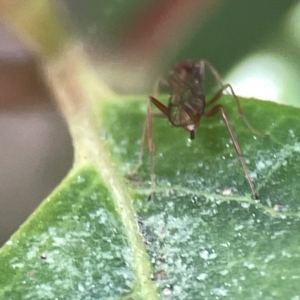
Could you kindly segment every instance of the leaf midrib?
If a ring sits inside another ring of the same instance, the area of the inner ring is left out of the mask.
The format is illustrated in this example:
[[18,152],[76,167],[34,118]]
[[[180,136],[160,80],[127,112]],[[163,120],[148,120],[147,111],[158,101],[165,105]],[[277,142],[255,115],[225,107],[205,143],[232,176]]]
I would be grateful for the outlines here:
[[[46,77],[60,104],[67,121],[73,141],[75,156],[74,169],[80,168],[84,166],[92,164],[98,172],[99,176],[102,178],[111,194],[117,212],[124,227],[132,255],[132,267],[134,271],[136,279],[134,292],[138,294],[142,299],[147,299],[151,300],[159,299],[156,287],[154,283],[151,279],[151,265],[150,260],[140,233],[138,224],[135,218],[135,212],[132,203],[132,198],[123,178],[115,169],[105,141],[100,135],[102,128],[101,120],[97,120],[95,113],[95,102],[100,109],[105,105],[105,100],[110,98],[111,94],[99,94],[98,81],[94,72],[87,68],[81,53],[73,49],[70,51],[65,51],[63,56],[53,62],[49,62],[45,65]],[[72,66],[70,70],[66,73],[67,66]]]

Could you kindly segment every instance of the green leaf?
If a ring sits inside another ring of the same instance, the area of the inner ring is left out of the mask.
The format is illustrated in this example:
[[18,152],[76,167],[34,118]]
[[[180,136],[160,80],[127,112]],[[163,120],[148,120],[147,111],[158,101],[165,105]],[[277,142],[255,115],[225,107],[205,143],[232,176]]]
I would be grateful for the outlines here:
[[[73,140],[75,153],[74,168],[63,182],[42,204],[0,250],[0,299],[132,299],[136,300],[171,299],[218,299],[224,297],[231,299],[298,299],[300,295],[298,286],[300,257],[298,236],[299,226],[299,167],[300,137],[299,109],[256,100],[242,100],[242,107],[250,122],[259,130],[270,134],[269,138],[256,137],[246,126],[238,115],[233,99],[224,96],[222,100],[260,195],[260,201],[253,200],[251,191],[220,115],[202,120],[194,142],[189,145],[187,133],[181,129],[172,128],[165,119],[154,119],[156,191],[153,201],[148,201],[150,177],[149,155],[145,153],[144,162],[137,175],[139,180],[130,182],[125,179],[137,163],[146,108],[147,96],[114,97],[94,73],[80,49],[71,44],[59,19],[55,17],[50,0],[42,4],[35,0],[24,3],[27,12],[34,12],[24,23],[24,13],[17,4],[5,17],[22,35],[24,39],[33,41],[40,56],[45,59],[41,68],[66,117]],[[46,28],[51,30],[50,38],[40,33]],[[45,9],[48,13],[40,13]]]
[[[225,107],[260,194],[260,201],[253,200],[249,186],[230,140],[221,116],[203,120],[192,144],[187,143],[188,134],[181,129],[171,128],[165,120],[161,119],[154,120],[154,135],[156,150],[155,160],[157,183],[157,190],[154,201],[147,203],[147,189],[139,188],[144,197],[136,204],[153,267],[154,278],[160,278],[157,283],[163,295],[173,291],[174,299],[216,299],[226,296],[230,299],[296,299],[299,295],[298,281],[300,274],[298,267],[300,263],[300,245],[297,237],[300,224],[299,219],[299,201],[300,187],[298,183],[300,175],[299,110],[295,108],[262,101],[243,100],[242,105],[247,117],[257,129],[269,134],[270,138],[262,138],[253,134],[246,126],[238,115],[233,99],[226,96]],[[110,142],[119,161],[129,161],[131,167],[137,159],[140,130],[135,130],[138,123],[140,128],[144,118],[141,111],[145,109],[145,104],[132,103],[108,107],[105,113]],[[149,163],[146,159],[140,174],[144,180],[149,180]],[[227,187],[233,187],[235,191],[229,197],[222,194]],[[112,124],[123,124],[121,128]],[[124,167],[126,173],[131,168]]]
[[80,299],[84,297],[94,299],[110,299],[125,292],[132,284],[134,276],[132,270],[127,266],[131,265],[130,249],[126,240],[123,227],[118,217],[107,188],[99,178],[94,168],[89,167],[72,174],[61,185],[41,206],[6,245],[1,251],[1,299]]
[[[156,192],[153,201],[148,201],[150,174],[149,156],[146,150],[143,164],[137,175],[141,181],[126,182],[124,178],[135,166],[140,149],[142,127],[145,116],[147,96],[120,99],[99,105],[98,117],[102,124],[96,134],[99,139],[99,149],[93,149],[102,163],[91,164],[82,160],[62,183],[6,244],[0,251],[0,299],[160,299],[170,299],[169,294],[173,294],[172,299],[213,299],[225,297],[232,299],[291,299],[300,295],[298,289],[300,255],[300,246],[297,238],[299,227],[299,179],[300,126],[298,121],[299,109],[263,101],[243,100],[242,107],[250,122],[258,129],[269,134],[269,138],[256,137],[242,121],[231,97],[224,96],[223,102],[260,194],[260,201],[253,201],[251,191],[220,115],[203,119],[192,144],[187,143],[188,133],[179,128],[172,128],[165,119],[154,119],[155,163],[157,182]],[[92,136],[85,125],[81,123],[89,140]],[[232,194],[225,196],[224,191],[228,188],[233,188]]]

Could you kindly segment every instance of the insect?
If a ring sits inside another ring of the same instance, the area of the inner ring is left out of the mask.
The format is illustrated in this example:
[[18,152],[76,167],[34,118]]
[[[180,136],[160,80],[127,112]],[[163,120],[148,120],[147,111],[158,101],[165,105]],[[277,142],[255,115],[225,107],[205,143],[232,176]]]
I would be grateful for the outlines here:
[[[147,116],[144,123],[140,154],[138,163],[130,176],[135,175],[142,163],[143,154],[147,135],[148,135],[148,144],[151,160],[151,190],[149,199],[151,199],[155,189],[155,181],[154,158],[155,148],[154,144],[152,122],[153,124],[153,117],[160,117],[167,118],[173,126],[183,128],[190,133],[190,140],[195,139],[195,133],[200,123],[201,117],[211,117],[220,112],[225,123],[237,155],[249,184],[255,199],[260,198],[246,165],[241,149],[232,128],[225,110],[223,106],[216,103],[221,97],[226,89],[230,91],[236,103],[239,114],[250,130],[256,134],[262,136],[268,136],[253,128],[242,111],[240,101],[230,84],[224,84],[217,70],[207,60],[201,60],[196,63],[192,61],[183,61],[176,65],[173,72],[168,81],[162,80],[158,82],[158,91],[160,83],[164,83],[169,87],[170,93],[168,106],[165,105],[156,98],[151,96],[149,98],[147,112]],[[219,89],[213,97],[207,102],[203,88],[204,75],[207,67],[220,85]],[[152,108],[153,104],[161,113],[153,113]]]

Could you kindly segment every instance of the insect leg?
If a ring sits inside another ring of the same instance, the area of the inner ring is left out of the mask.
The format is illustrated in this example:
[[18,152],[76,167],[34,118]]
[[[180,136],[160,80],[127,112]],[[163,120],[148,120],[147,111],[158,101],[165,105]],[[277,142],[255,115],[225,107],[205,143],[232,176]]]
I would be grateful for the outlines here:
[[208,68],[220,85],[222,88],[224,85],[222,78],[216,69],[211,63],[206,60],[203,59],[199,61],[200,67],[200,75],[204,78],[205,71],[205,67],[209,67]]
[[242,166],[244,170],[245,175],[247,179],[255,199],[259,199],[259,196],[257,191],[252,180],[249,172],[244,159],[241,149],[237,140],[235,136],[232,128],[227,115],[223,106],[221,105],[215,105],[210,111],[205,114],[205,116],[209,117],[214,116],[217,112],[221,111],[222,116],[225,123],[231,139],[232,141],[238,157]]
[[129,179],[134,179],[135,176],[141,166],[143,162],[143,157],[146,144],[146,137],[148,133],[148,113],[149,109],[148,108],[150,104],[150,100],[148,103],[147,110],[147,115],[144,121],[143,128],[142,136],[141,141],[141,149],[140,149],[138,161],[131,173],[126,176]]
[[[151,188],[149,198],[150,201],[153,196],[155,189],[155,177],[154,158],[155,148],[153,134],[153,117],[161,117],[165,118],[168,114],[168,108],[159,101],[153,97],[149,97],[147,108],[147,114],[143,126],[143,130],[141,144],[141,149],[139,155],[138,162],[131,174],[127,175],[127,179],[133,179],[141,166],[143,162],[144,151],[146,146],[146,139],[148,136],[148,146],[150,154],[151,172]],[[164,114],[158,113],[152,113],[152,104],[153,104]]]
[[250,123],[246,117],[241,107],[240,101],[238,97],[235,93],[231,85],[229,84],[228,84],[224,86],[226,86],[230,89],[231,93],[235,100],[237,105],[239,114],[250,130],[256,134],[261,136],[263,137],[267,137],[270,135],[261,132],[255,129]]
[[155,176],[154,157],[155,149],[153,133],[153,116],[151,104],[152,103],[151,96],[149,99],[147,113],[147,121],[148,141],[148,145],[150,154],[151,174],[151,187],[150,194],[148,198],[148,200],[152,200],[155,189]]
[[[146,138],[148,135],[148,145],[150,153],[154,153],[155,149],[153,137],[152,121],[153,117],[165,117],[168,113],[168,108],[165,106],[159,101],[153,97],[150,96],[149,99],[147,107],[147,113],[143,126],[143,130],[141,144],[141,149],[139,155],[138,162],[134,169],[130,175],[127,176],[132,177],[137,173],[137,172],[140,167],[141,167],[146,143]],[[162,114],[157,114],[152,112],[152,108],[151,105],[154,104],[157,108],[163,112],[163,116]]]
[[256,134],[263,137],[267,137],[268,135],[257,130],[253,127],[246,117],[241,107],[240,101],[237,95],[235,94],[233,89],[231,85],[229,84],[225,84],[216,94],[214,97],[207,102],[207,106],[209,106],[215,103],[222,95],[224,90],[228,89],[229,88],[233,97],[235,99],[239,114],[249,129]]
[[[165,106],[165,105],[155,98],[151,96],[149,98],[150,102],[156,106],[163,114],[163,117],[168,117],[169,113],[168,107]],[[158,117],[162,115],[156,115],[156,114],[154,115]]]
[[[164,118],[168,116],[169,112],[167,107],[158,100],[155,98],[150,96],[149,99],[147,115],[147,119],[148,141],[148,145],[150,154],[151,172],[151,188],[149,198],[149,200],[151,200],[153,196],[155,189],[155,175],[154,158],[155,148],[153,134],[153,117],[162,117]],[[154,114],[152,111],[152,104],[153,104],[164,114]]]

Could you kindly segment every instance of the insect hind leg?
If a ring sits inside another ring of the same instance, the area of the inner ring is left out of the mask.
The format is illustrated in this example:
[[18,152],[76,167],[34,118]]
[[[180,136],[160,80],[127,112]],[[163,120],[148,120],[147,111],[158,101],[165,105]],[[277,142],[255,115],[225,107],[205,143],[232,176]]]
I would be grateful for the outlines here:
[[231,139],[237,155],[243,168],[246,177],[255,199],[259,199],[259,195],[256,189],[249,172],[248,168],[247,168],[243,154],[239,144],[235,136],[234,132],[232,128],[225,110],[223,106],[219,104],[219,105],[214,106],[210,111],[205,114],[205,116],[209,117],[214,116],[217,112],[221,111],[222,117],[225,123]]
[[257,135],[264,137],[268,137],[270,135],[261,132],[253,127],[249,121],[248,120],[243,111],[241,106],[239,97],[236,95],[231,85],[229,84],[224,84],[222,79],[219,73],[216,69],[211,63],[206,60],[200,60],[199,65],[200,63],[200,74],[204,75],[205,71],[205,67],[207,67],[213,75],[218,83],[222,86],[221,87],[214,97],[207,102],[207,106],[209,106],[213,104],[218,100],[219,100],[223,93],[225,91],[229,89],[231,94],[235,100],[238,110],[238,112],[241,117],[247,126],[251,131]]

